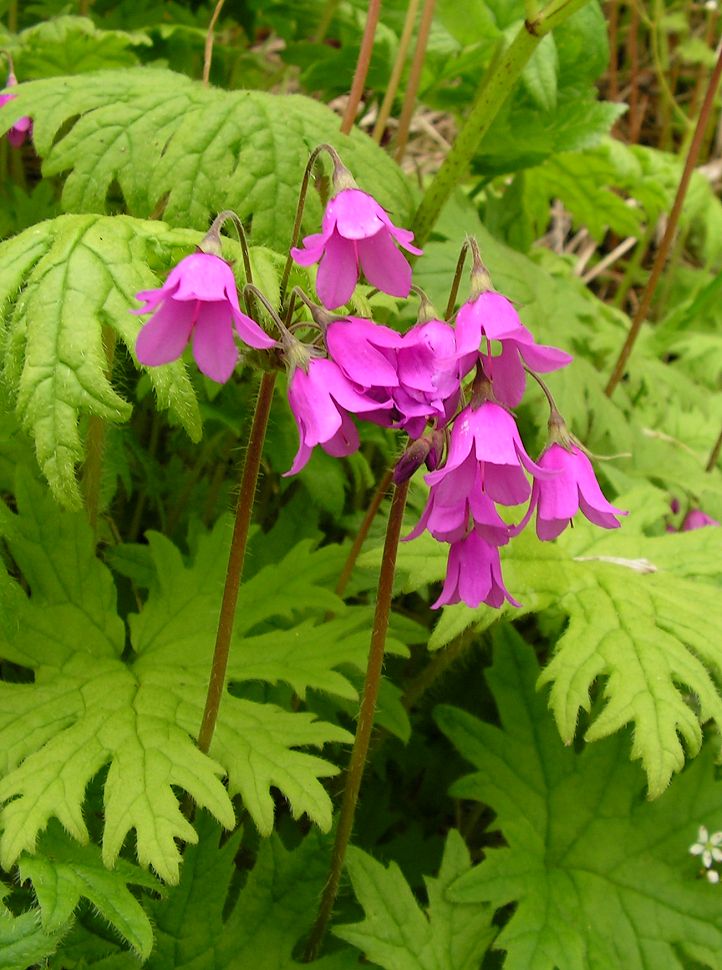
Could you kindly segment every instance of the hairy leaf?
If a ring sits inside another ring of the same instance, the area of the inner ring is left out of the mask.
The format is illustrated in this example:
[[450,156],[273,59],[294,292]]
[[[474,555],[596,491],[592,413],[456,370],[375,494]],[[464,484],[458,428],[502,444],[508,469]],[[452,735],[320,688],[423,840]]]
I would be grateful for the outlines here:
[[452,785],[453,796],[477,800],[491,806],[508,848],[487,847],[484,860],[450,886],[446,895],[450,901],[505,906],[513,902],[516,909],[494,944],[506,951],[505,970],[580,970],[593,967],[623,967],[627,970],[682,970],[695,960],[710,968],[720,968],[722,925],[718,888],[694,876],[698,863],[687,853],[700,825],[722,828],[722,786],[714,779],[713,751],[710,745],[659,800],[650,803],[642,798],[643,774],[621,755],[626,741],[621,735],[585,749],[581,754],[561,745],[536,686],[539,670],[532,650],[507,626],[496,638],[495,661],[487,676],[499,709],[501,729],[454,707],[439,707],[435,713],[439,726],[477,771]]
[[62,935],[62,931],[48,932],[40,925],[40,912],[37,908],[29,910],[15,917],[3,901],[10,891],[7,886],[0,884],[0,970],[25,970],[50,956],[56,948]]
[[158,888],[157,882],[146,872],[122,859],[117,860],[112,870],[108,870],[102,863],[100,850],[94,845],[81,846],[66,837],[57,823],[52,823],[40,839],[36,855],[22,855],[19,861],[20,879],[31,879],[41,910],[43,928],[51,933],[62,929],[70,919],[81,897],[88,899],[121,936],[128,941],[143,959],[147,958],[153,946],[153,931],[146,912],[129,890],[127,884],[141,885],[151,889]]
[[276,785],[289,801],[295,817],[305,812],[324,829],[331,826],[331,801],[317,778],[335,774],[336,766],[296,748],[349,739],[347,732],[303,712],[291,713],[271,704],[259,704],[225,694],[210,758],[197,749],[194,739],[201,723],[221,591],[218,587],[215,607],[201,617],[205,625],[204,660],[176,653],[165,656],[160,640],[157,657],[152,642],[136,642],[137,652],[128,664],[120,658],[124,647],[123,626],[114,611],[115,594],[107,568],[94,558],[91,533],[83,515],[58,512],[37,485],[21,478],[16,489],[20,515],[3,514],[2,532],[33,593],[28,597],[16,586],[17,627],[0,641],[0,655],[35,671],[35,683],[0,684],[0,747],[3,753],[0,799],[9,803],[4,807],[0,856],[6,868],[24,851],[33,852],[38,834],[53,816],[82,844],[88,837],[82,811],[86,784],[104,765],[110,765],[104,787],[103,862],[112,866],[130,830],[134,829],[139,860],[170,882],[177,881],[180,856],[176,840],[196,842],[196,833],[181,811],[174,788],[184,789],[228,828],[234,826],[234,811],[220,776],[227,774],[230,794],[241,793],[253,819],[264,834],[272,830],[274,809],[270,788]]
[[[107,375],[114,339],[118,338],[132,356],[141,320],[128,311],[139,306],[134,293],[160,284],[148,264],[165,259],[167,265],[192,247],[198,235],[169,229],[163,223],[89,215],[60,217],[39,224],[0,245],[0,339],[3,352],[0,368],[22,425],[34,438],[38,462],[57,498],[69,506],[80,504],[74,466],[85,456],[79,426],[80,415],[95,415],[114,424],[128,419],[132,406],[116,391]],[[181,361],[147,371],[161,407],[167,408],[195,441],[200,437],[200,418],[194,393]]]
[[[17,88],[17,98],[5,106],[0,117],[0,135],[25,113],[34,118],[33,141],[47,175],[69,172],[63,191],[63,206],[70,212],[104,212],[111,185],[117,182],[130,214],[147,218],[164,201],[163,217],[172,224],[205,229],[211,217],[223,209],[233,208],[244,220],[251,219],[254,242],[285,250],[289,244],[300,183],[310,151],[321,142],[332,143],[358,178],[362,188],[370,190],[402,223],[410,217],[412,204],[411,190],[397,166],[365,135],[355,130],[348,136],[338,134],[338,117],[329,108],[299,95],[276,95],[258,91],[220,91],[168,71],[148,67],[29,82]],[[320,220],[319,202],[309,193],[309,225]]]
[[449,901],[447,894],[448,887],[472,867],[469,853],[459,833],[452,829],[448,834],[439,876],[425,878],[429,901],[428,915],[421,910],[399,867],[393,861],[388,868],[357,848],[349,847],[346,864],[357,898],[365,910],[366,918],[363,922],[335,927],[333,933],[362,950],[367,958],[387,970],[476,970],[497,931],[491,925],[490,908]]

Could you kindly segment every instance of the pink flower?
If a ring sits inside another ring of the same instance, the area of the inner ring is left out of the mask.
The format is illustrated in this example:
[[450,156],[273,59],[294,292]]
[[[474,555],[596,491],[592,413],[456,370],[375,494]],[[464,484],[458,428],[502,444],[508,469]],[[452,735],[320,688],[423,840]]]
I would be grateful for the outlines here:
[[515,505],[526,500],[530,493],[529,483],[524,473],[524,467],[536,477],[546,478],[554,474],[534,463],[525,450],[513,417],[499,405],[490,401],[486,401],[476,408],[472,406],[465,408],[455,420],[452,430],[448,457],[444,467],[426,475],[427,484],[435,485],[464,463],[470,455],[474,455],[477,462],[482,463],[481,474],[481,487],[493,501],[506,505]]
[[616,517],[628,513],[611,505],[605,498],[596,479],[591,463],[585,454],[574,445],[568,449],[557,443],[552,443],[539,458],[539,466],[558,474],[544,480],[538,479],[534,481],[529,509],[521,523],[513,530],[516,535],[529,520],[535,509],[537,510],[536,531],[539,538],[546,541],[556,538],[566,527],[579,508],[589,521],[604,528],[618,528],[620,524]]
[[356,389],[332,360],[312,357],[305,366],[296,367],[290,379],[288,391],[290,405],[299,429],[300,445],[292,466],[286,475],[297,474],[308,461],[315,445],[320,444],[326,452],[336,457],[347,456],[359,448],[358,433],[349,413],[364,413],[391,406],[391,401],[381,402],[371,399]]
[[426,529],[439,541],[455,543],[466,535],[471,520],[477,533],[488,543],[495,546],[505,545],[509,540],[510,529],[497,512],[493,502],[483,490],[481,465],[471,453],[464,462],[431,488],[428,502],[416,527],[405,539],[410,540],[416,538]]
[[[481,342],[484,336],[488,342],[487,352],[483,354],[484,371],[492,382],[496,399],[511,407],[516,407],[523,398],[526,379],[524,364],[536,372],[543,373],[559,369],[572,361],[572,356],[555,347],[537,344],[531,332],[524,326],[510,301],[500,294],[490,290],[459,308],[456,325],[458,352],[462,360],[462,374],[468,373],[478,359]],[[501,341],[501,354],[491,355],[491,341]]]
[[693,508],[687,513],[681,526],[679,531],[689,531],[708,526],[720,526],[719,522],[708,515],[698,508]]
[[[20,147],[26,140],[30,138],[32,130],[32,122],[29,116],[23,116],[11,127],[7,133],[8,140],[13,147]],[[12,93],[0,94],[0,107],[13,99],[17,96]],[[9,88],[17,85],[17,80],[15,74],[11,71],[8,76],[6,86]]]
[[136,345],[137,359],[146,366],[160,365],[178,359],[192,335],[194,357],[200,370],[213,380],[223,384],[231,376],[239,356],[233,335],[233,327],[243,342],[256,349],[265,349],[275,346],[276,342],[254,321],[240,310],[234,276],[229,264],[216,255],[200,252],[185,257],[170,273],[164,285],[157,289],[139,292],[136,297],[146,304],[140,309],[131,311],[136,314],[154,313],[138,334]]
[[498,548],[488,543],[475,531],[471,531],[467,536],[451,544],[448,560],[446,577],[441,595],[432,605],[432,609],[461,602],[472,608],[478,607],[482,602],[496,608],[500,607],[506,598],[513,606],[521,606],[508,592],[504,585]]
[[422,251],[411,245],[413,232],[394,226],[386,212],[373,197],[356,188],[345,188],[328,202],[322,224],[322,232],[305,237],[302,248],[292,248],[291,255],[299,265],[306,266],[319,262],[316,287],[321,302],[330,310],[345,304],[350,299],[359,276],[359,263],[369,283],[386,293],[400,297],[408,296],[411,284],[411,267],[396,247],[395,242],[409,252],[419,255]]

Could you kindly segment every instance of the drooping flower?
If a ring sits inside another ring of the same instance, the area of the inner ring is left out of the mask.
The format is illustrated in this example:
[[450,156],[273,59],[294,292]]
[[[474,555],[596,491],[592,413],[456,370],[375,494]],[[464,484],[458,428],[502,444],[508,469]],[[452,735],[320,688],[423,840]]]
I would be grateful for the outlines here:
[[229,379],[237,363],[239,354],[233,335],[233,328],[244,343],[256,349],[268,349],[277,343],[253,320],[240,310],[234,276],[229,264],[215,254],[200,252],[185,257],[171,272],[162,287],[135,294],[144,304],[143,308],[131,311],[136,314],[153,313],[137,336],[136,349],[138,360],[147,367],[164,364],[179,358],[191,337],[194,357],[200,370],[212,380],[223,383]]
[[359,433],[350,417],[351,413],[363,414],[392,406],[390,401],[382,402],[372,399],[355,388],[333,360],[322,358],[309,358],[304,365],[294,367],[288,386],[289,402],[299,430],[299,448],[291,468],[285,475],[296,474],[307,464],[315,445],[320,444],[326,452],[336,457],[347,456],[359,448]]
[[549,541],[561,534],[579,509],[593,523],[604,528],[618,528],[620,524],[617,517],[628,514],[625,510],[618,509],[606,500],[597,481],[589,458],[577,447],[570,442],[567,447],[555,442],[546,449],[539,460],[539,465],[553,475],[545,479],[535,478],[529,509],[515,532],[520,531],[529,520],[533,512],[537,510],[536,531],[540,540]]
[[441,595],[432,605],[433,609],[461,602],[472,608],[478,607],[482,602],[497,609],[506,600],[516,607],[521,605],[509,594],[504,585],[498,547],[489,544],[477,531],[472,530],[468,535],[451,544],[448,560],[446,577]]
[[679,531],[690,531],[709,526],[719,526],[720,522],[714,519],[698,508],[694,508],[689,510],[684,519]]
[[478,534],[491,545],[500,546],[509,542],[510,529],[498,514],[494,504],[483,489],[482,476],[482,466],[471,453],[464,462],[445,476],[436,484],[431,486],[429,498],[418,523],[405,540],[416,539],[426,528],[437,540],[451,543],[459,541],[468,532],[470,519]]
[[350,298],[358,280],[359,265],[369,283],[391,296],[408,297],[411,284],[411,267],[396,245],[418,256],[422,251],[412,245],[413,232],[395,226],[384,209],[373,197],[357,188],[343,188],[328,203],[324,214],[321,233],[309,235],[303,239],[303,247],[294,247],[291,251],[292,258],[299,264],[306,267],[319,262],[316,285],[319,298],[327,309],[334,309],[346,303]]
[[464,409],[455,420],[451,433],[449,452],[445,465],[426,476],[427,484],[434,485],[441,481],[466,461],[469,455],[474,455],[477,462],[482,463],[481,474],[481,487],[493,501],[506,505],[516,505],[526,500],[530,493],[530,485],[524,473],[524,468],[536,477],[546,478],[556,473],[546,470],[532,460],[524,448],[514,418],[500,405],[487,400],[477,407],[471,406]]
[[[8,140],[13,147],[20,147],[26,140],[30,138],[32,130],[32,119],[26,115],[17,120],[7,133]],[[13,71],[9,72],[5,87],[10,88],[18,84],[17,79]],[[0,107],[17,96],[12,93],[7,92],[0,95]]]
[[[489,290],[463,305],[458,311],[456,325],[458,351],[463,375],[468,373],[477,361],[481,352],[485,373],[492,383],[496,400],[514,408],[522,401],[526,380],[524,364],[534,371],[544,373],[556,370],[570,363],[572,356],[556,347],[538,344],[531,333],[522,323],[512,303],[500,293]],[[497,355],[492,353],[491,341],[500,341],[502,351]],[[481,351],[482,338],[488,340],[485,350]]]

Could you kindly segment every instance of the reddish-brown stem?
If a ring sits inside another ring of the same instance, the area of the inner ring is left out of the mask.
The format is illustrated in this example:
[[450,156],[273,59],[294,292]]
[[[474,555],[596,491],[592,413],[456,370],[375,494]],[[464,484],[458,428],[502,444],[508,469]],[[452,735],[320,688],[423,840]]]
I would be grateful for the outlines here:
[[204,61],[203,66],[202,81],[205,86],[208,86],[211,66],[214,42],[214,34],[215,26],[222,10],[225,0],[218,0],[214,9],[209,25],[205,41],[204,50]]
[[315,959],[321,946],[337,895],[346,852],[352,831],[356,807],[370,742],[382,669],[391,604],[397,552],[408,488],[408,481],[395,487],[388,522],[378,582],[376,605],[369,655],[354,743],[348,768],[328,879],[323,892],[318,914],[305,949],[304,959],[308,963]]
[[207,754],[213,737],[223,693],[239,587],[242,578],[246,546],[251,519],[267,424],[273,398],[276,371],[263,373],[253,419],[237,502],[236,515],[219,618],[213,659],[204,713],[197,743],[201,751]]
[[372,135],[373,140],[380,144],[391,110],[405,62],[418,8],[419,0],[409,0],[406,15],[396,56],[387,88]]
[[435,4],[435,0],[424,0],[415,50],[404,99],[399,125],[395,158],[400,163],[404,156],[407,144],[411,120],[414,110],[424,62],[430,29],[432,23]]
[[369,0],[365,26],[351,89],[341,124],[341,133],[349,134],[353,126],[357,110],[361,100],[364,87],[370,64],[375,36],[381,8],[381,0]]
[[361,550],[370,530],[373,521],[392,482],[393,469],[389,469],[379,483],[374,494],[357,533],[338,580],[335,592],[339,597],[343,597],[350,578]]
[[611,395],[623,376],[625,368],[643,323],[646,318],[676,230],[689,183],[694,170],[722,71],[722,47],[712,72],[685,163],[672,208],[667,221],[663,237],[659,247],[649,276],[638,306],[631,323],[630,329],[605,390],[607,397]]
[[608,97],[610,101],[617,101],[619,96],[618,81],[618,47],[619,0],[610,0],[608,10],[608,29],[610,58],[609,62]]

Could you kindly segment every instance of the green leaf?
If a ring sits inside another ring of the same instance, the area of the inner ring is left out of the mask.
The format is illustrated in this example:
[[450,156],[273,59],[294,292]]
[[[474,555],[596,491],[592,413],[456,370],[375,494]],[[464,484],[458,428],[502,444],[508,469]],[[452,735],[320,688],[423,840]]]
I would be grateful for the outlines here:
[[[277,970],[298,966],[291,952],[313,921],[319,895],[327,874],[327,848],[316,833],[309,834],[293,852],[286,850],[276,835],[262,842],[257,860],[239,896],[234,899],[230,889],[241,833],[237,832],[221,845],[220,830],[207,815],[201,815],[198,821],[200,842],[186,851],[179,887],[169,890],[166,900],[149,904],[150,913],[156,928],[157,943],[145,970],[229,970],[247,966],[259,970]],[[318,961],[319,970],[349,970],[357,965],[355,954],[348,951]]]
[[362,950],[366,958],[388,970],[476,970],[497,931],[492,925],[490,908],[449,901],[447,893],[448,887],[471,868],[469,853],[459,833],[452,829],[448,834],[439,876],[425,879],[429,901],[428,915],[421,909],[398,866],[393,861],[386,867],[358,848],[349,847],[346,864],[356,896],[367,914],[363,922],[335,927],[333,933]]
[[55,822],[40,839],[36,856],[22,855],[19,861],[20,880],[31,879],[41,910],[43,928],[50,933],[61,930],[70,919],[81,897],[88,899],[98,911],[137,952],[143,959],[147,958],[153,946],[153,931],[146,912],[127,887],[129,883],[157,890],[158,883],[144,871],[122,859],[117,860],[113,869],[109,871],[102,863],[100,850],[94,845],[81,846],[69,840]]
[[522,81],[532,99],[538,107],[545,111],[551,112],[556,107],[557,93],[558,56],[553,34],[549,33],[542,40],[525,66],[522,75]]
[[[0,800],[5,801],[0,857],[6,868],[24,851],[33,852],[38,834],[53,816],[82,844],[89,839],[82,812],[86,785],[105,765],[109,765],[104,791],[103,862],[112,867],[129,832],[134,829],[139,860],[168,881],[177,882],[180,855],[176,840],[196,842],[196,833],[180,809],[174,788],[183,789],[229,829],[236,824],[230,798],[219,777],[227,774],[230,794],[240,793],[261,832],[271,832],[274,813],[271,785],[280,788],[296,817],[305,812],[324,829],[331,827],[331,799],[317,779],[337,773],[336,766],[296,748],[350,740],[347,731],[318,721],[311,715],[225,695],[210,757],[201,753],[194,743],[203,712],[222,587],[219,583],[214,604],[201,618],[205,633],[199,644],[203,656],[166,651],[141,638],[129,663],[120,658],[124,647],[123,627],[113,610],[115,596],[109,572],[93,555],[93,540],[84,515],[59,512],[36,484],[20,479],[17,490],[18,516],[5,513],[2,524],[11,552],[25,574],[32,593],[28,598],[18,587],[14,596],[18,609],[16,628],[0,642],[0,655],[35,670],[35,683],[0,683],[0,749],[3,754]],[[168,591],[171,604],[182,602],[171,581]],[[271,600],[283,606],[271,589]]]
[[152,42],[146,33],[99,29],[88,17],[66,16],[55,17],[20,32],[17,39],[18,44],[13,53],[18,75],[23,78],[50,78],[65,74],[76,75],[100,69],[118,68],[136,64],[139,60],[131,48],[139,46],[151,46]]
[[508,847],[486,847],[484,860],[446,890],[449,901],[502,907],[515,903],[514,911],[494,944],[506,951],[505,970],[579,970],[583,968],[623,967],[627,970],[682,970],[696,960],[718,969],[722,942],[722,918],[717,887],[694,877],[697,865],[687,851],[702,823],[712,830],[722,827],[722,787],[714,777],[714,754],[711,744],[658,801],[651,803],[641,799],[642,772],[623,758],[623,735],[577,752],[561,745],[536,687],[539,671],[532,649],[506,626],[496,638],[494,663],[487,676],[499,709],[501,729],[454,707],[437,707],[437,724],[476,770],[453,785],[451,794],[489,804]]
[[0,970],[24,970],[44,960],[54,952],[61,938],[62,932],[50,933],[40,925],[40,910],[35,908],[16,916],[10,911],[3,901],[10,891],[7,886],[0,884]]
[[[325,106],[299,95],[276,95],[258,91],[220,91],[166,70],[140,68],[31,82],[17,86],[17,97],[0,114],[0,135],[25,113],[34,118],[33,143],[43,162],[45,176],[69,172],[63,191],[64,209],[77,212],[104,212],[111,185],[117,182],[130,214],[148,218],[165,199],[164,218],[172,224],[205,229],[213,215],[224,209],[233,209],[245,220],[251,218],[254,243],[268,245],[284,252],[289,244],[301,179],[310,151],[322,141],[334,145],[360,182],[402,223],[409,219],[413,205],[412,193],[401,171],[370,138],[356,129],[348,136],[338,134],[338,116]],[[320,222],[320,204],[313,193],[308,193],[308,225]]]
[[[691,757],[698,753],[702,738],[701,724],[711,718],[722,727],[722,644],[719,605],[719,540],[714,529],[649,537],[635,531],[633,514],[618,532],[605,532],[582,520],[555,543],[540,543],[529,528],[501,552],[506,586],[523,605],[521,611],[507,605],[500,611],[457,606],[446,609],[444,636],[435,637],[435,647],[472,624],[478,630],[485,629],[502,616],[513,618],[549,609],[568,620],[540,683],[551,684],[550,703],[562,737],[567,744],[574,739],[580,711],[591,711],[590,691],[597,678],[604,678],[604,706],[595,711],[584,738],[596,741],[630,724],[634,726],[632,757],[641,760],[648,779],[650,797],[658,796],[684,764],[686,750]],[[444,578],[447,549],[426,534],[399,549],[398,570],[402,589],[411,590]],[[650,496],[648,487],[629,497],[641,513]],[[698,707],[688,704],[688,691],[695,693]]]
[[[104,343],[104,330],[116,335],[135,360],[134,342],[142,322],[129,311],[138,306],[134,293],[160,285],[149,264],[164,255],[168,265],[199,239],[198,234],[171,230],[163,224],[120,217],[62,216],[42,223],[0,245],[0,338],[3,350],[2,372],[23,428],[33,436],[38,462],[57,498],[66,505],[79,506],[80,498],[74,467],[85,455],[78,424],[81,415],[90,413],[114,424],[128,419],[132,408],[113,387],[107,375],[108,359]],[[183,364],[179,362],[147,370],[161,408],[167,408],[194,440],[200,439],[201,429],[197,401]]]

